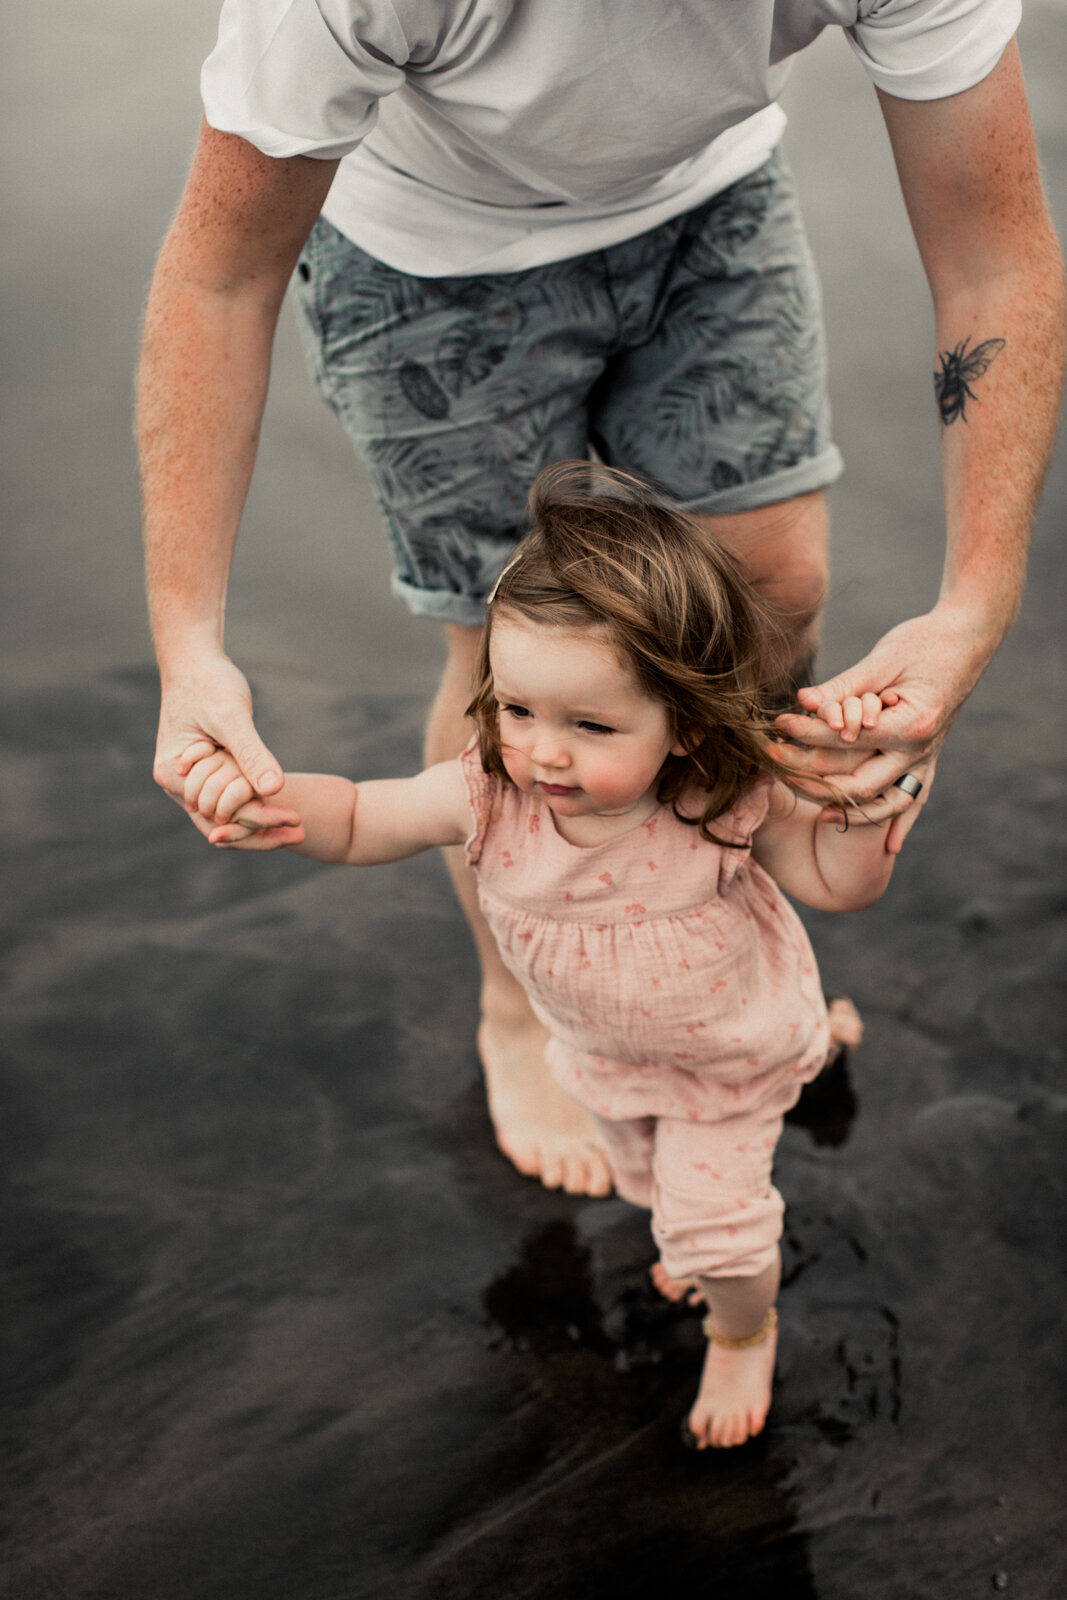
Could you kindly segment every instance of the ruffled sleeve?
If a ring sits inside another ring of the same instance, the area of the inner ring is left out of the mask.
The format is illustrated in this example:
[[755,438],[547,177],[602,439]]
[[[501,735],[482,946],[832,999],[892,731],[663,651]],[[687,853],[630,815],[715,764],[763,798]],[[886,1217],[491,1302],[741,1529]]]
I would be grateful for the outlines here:
[[724,813],[711,824],[712,831],[721,838],[734,840],[744,848],[722,848],[719,879],[720,892],[734,880],[738,870],[749,860],[752,838],[756,830],[765,819],[768,812],[773,785],[771,776],[764,773],[731,809]]
[[473,820],[473,829],[465,843],[465,857],[468,865],[475,867],[480,859],[489,829],[499,806],[502,784],[499,778],[483,771],[478,736],[474,736],[459,758]]

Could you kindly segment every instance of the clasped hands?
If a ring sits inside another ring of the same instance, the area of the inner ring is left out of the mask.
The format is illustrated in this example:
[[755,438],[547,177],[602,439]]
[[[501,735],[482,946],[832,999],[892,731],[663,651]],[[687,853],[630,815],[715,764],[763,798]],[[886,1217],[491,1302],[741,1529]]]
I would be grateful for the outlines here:
[[306,833],[299,814],[291,808],[259,797],[241,771],[232,755],[209,740],[196,740],[183,752],[178,764],[178,774],[184,777],[183,805],[195,825],[215,847],[272,850],[305,842]]
[[[995,649],[972,614],[942,602],[932,612],[896,625],[858,664],[824,683],[798,691],[802,712],[779,715],[776,725],[791,743],[771,749],[777,758],[813,780],[799,785],[815,800],[827,800],[823,778],[847,801],[849,825],[889,824],[886,840],[887,853],[898,854],[928,798],[940,750],[954,718]],[[896,786],[907,773],[923,785],[917,796]],[[841,807],[829,801],[822,814],[826,820],[842,820]]]
[[[841,806],[828,798],[825,779],[846,803],[849,826],[887,825],[886,850],[898,854],[929,794],[940,748],[954,717],[991,654],[970,617],[943,604],[928,614],[902,623],[886,634],[858,664],[824,683],[798,691],[802,710],[779,715],[776,725],[789,742],[772,748],[772,754],[790,768],[790,778],[816,801],[825,801],[824,820],[842,820]],[[163,716],[156,778],[210,842],[222,848],[271,849],[302,842],[303,830],[297,813],[269,799],[282,786],[275,762],[256,735],[246,690],[239,705],[227,704],[211,723],[197,714]],[[923,785],[915,796],[895,786],[906,773]],[[272,781],[257,786],[253,773],[266,764]],[[252,752],[242,763],[230,752],[234,746]],[[170,728],[170,754],[164,753],[164,724]]]

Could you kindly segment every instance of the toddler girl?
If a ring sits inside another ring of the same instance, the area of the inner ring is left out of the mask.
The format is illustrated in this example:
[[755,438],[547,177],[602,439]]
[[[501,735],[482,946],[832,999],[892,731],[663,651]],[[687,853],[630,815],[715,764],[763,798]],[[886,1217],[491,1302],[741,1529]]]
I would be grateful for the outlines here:
[[[787,788],[788,764],[772,756],[766,693],[777,677],[775,629],[736,567],[698,526],[627,477],[584,463],[566,463],[542,473],[531,496],[533,526],[491,595],[471,714],[477,733],[462,756],[408,779],[355,785],[340,777],[292,775],[271,803],[256,801],[228,755],[203,742],[185,752],[186,802],[213,843],[224,848],[291,848],[325,861],[370,865],[461,841],[478,876],[480,904],[505,956],[551,1035],[547,1053],[556,1078],[598,1120],[619,1194],[649,1209],[660,1258],[653,1280],[668,1297],[698,1296],[708,1304],[706,1365],[687,1427],[696,1447],[738,1445],[765,1425],[774,1363],[782,1201],[770,1181],[783,1116],[828,1055],[829,1027],[814,957],[800,922],[778,886],[819,910],[857,910],[881,896],[894,864],[880,828],[841,825],[841,814]],[[832,725],[875,726],[882,702],[871,696],[825,711]]]

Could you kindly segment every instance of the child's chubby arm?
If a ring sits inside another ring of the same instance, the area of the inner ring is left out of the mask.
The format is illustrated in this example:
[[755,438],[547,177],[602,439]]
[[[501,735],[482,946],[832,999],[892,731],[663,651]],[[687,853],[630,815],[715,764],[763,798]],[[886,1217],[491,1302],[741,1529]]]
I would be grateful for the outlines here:
[[878,901],[888,885],[897,857],[887,847],[887,830],[883,825],[845,826],[839,821],[823,818],[824,806],[798,794],[776,781],[767,817],[757,830],[752,844],[752,856],[788,894],[817,910],[846,911],[860,910]]
[[[809,799],[776,780],[767,817],[754,836],[752,851],[754,858],[787,893],[815,909],[833,911],[861,910],[877,901],[886,890],[902,840],[896,839],[893,828],[870,822],[852,809],[846,829],[842,812],[830,795],[821,800]],[[854,742],[861,731],[876,730],[883,711],[898,703],[895,690],[821,704],[817,714],[847,742]],[[928,785],[911,805],[921,808],[928,794]],[[927,768],[914,769],[920,779],[928,778]],[[786,746],[783,760],[788,761],[789,752]]]
[[470,833],[472,822],[463,778],[458,761],[440,763],[409,779],[368,781],[357,785],[341,777],[319,774],[291,774],[269,802],[243,796],[241,774],[227,753],[197,745],[184,752],[181,765],[185,772],[185,805],[203,834],[219,848],[274,849],[284,846],[317,860],[341,864],[368,865],[398,860],[436,846],[462,843]]

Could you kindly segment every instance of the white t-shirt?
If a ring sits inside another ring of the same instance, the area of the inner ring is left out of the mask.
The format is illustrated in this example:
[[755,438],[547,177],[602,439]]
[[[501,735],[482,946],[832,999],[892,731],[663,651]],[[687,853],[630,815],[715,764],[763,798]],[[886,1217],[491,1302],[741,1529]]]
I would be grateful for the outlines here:
[[990,72],[1018,25],[1021,0],[224,0],[218,43],[204,65],[201,85],[207,120],[215,129],[239,134],[271,157],[343,158],[323,212],[329,221],[368,252],[403,271],[426,276],[512,271],[608,247],[683,213],[761,165],[780,138],[785,118],[777,103],[793,56],[829,25],[841,25],[875,84],[902,99],[933,99],[963,91]]

